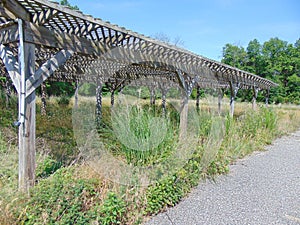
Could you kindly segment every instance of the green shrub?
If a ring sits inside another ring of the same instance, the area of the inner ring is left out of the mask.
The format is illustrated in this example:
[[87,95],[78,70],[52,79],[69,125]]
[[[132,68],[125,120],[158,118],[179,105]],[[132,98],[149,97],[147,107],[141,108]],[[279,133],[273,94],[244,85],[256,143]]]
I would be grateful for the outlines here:
[[126,210],[126,205],[124,201],[113,192],[109,192],[103,204],[99,208],[99,210],[96,210],[97,217],[96,220],[99,224],[106,225],[118,224],[122,224],[122,221],[124,221],[124,217]]
[[36,173],[36,177],[39,178],[43,178],[47,177],[52,174],[62,166],[62,163],[55,160],[48,156],[37,166]]
[[176,176],[172,176],[172,177],[164,179],[158,182],[154,185],[148,188],[146,195],[147,200],[145,212],[147,214],[156,214],[162,210],[169,206],[174,206],[182,198],[184,193],[183,192],[181,188],[179,183],[176,182],[177,179]]
[[69,105],[70,101],[70,97],[66,95],[64,95],[59,97],[58,96],[57,103],[57,104],[62,105]]

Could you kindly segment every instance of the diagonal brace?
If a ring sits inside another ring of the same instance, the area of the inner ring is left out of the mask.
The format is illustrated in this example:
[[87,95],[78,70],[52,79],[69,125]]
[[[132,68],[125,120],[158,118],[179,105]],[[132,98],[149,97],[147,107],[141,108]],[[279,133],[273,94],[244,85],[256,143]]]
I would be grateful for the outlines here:
[[26,80],[26,97],[30,95],[37,88],[61,66],[74,54],[74,52],[69,50],[61,50],[61,51],[57,53],[57,54],[42,65],[30,78]]
[[10,77],[18,93],[20,92],[20,77],[19,68],[19,64],[17,60],[9,47],[2,44],[0,46],[0,56],[3,62],[4,63]]

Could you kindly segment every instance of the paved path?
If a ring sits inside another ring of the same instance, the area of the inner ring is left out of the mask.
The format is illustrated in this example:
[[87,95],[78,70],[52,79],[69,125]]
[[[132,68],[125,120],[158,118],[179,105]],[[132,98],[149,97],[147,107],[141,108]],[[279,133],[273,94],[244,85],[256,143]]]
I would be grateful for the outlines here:
[[209,181],[200,184],[188,197],[175,207],[170,209],[166,212],[156,216],[146,225],[198,225],[202,224],[209,225],[230,224],[242,225],[246,224],[257,225],[268,225],[273,224],[284,225],[289,224],[293,225],[300,224],[300,129],[299,131],[287,137],[283,137],[275,141],[272,145],[267,147],[267,151],[256,153],[242,160],[231,166],[229,174],[217,178],[216,183]]

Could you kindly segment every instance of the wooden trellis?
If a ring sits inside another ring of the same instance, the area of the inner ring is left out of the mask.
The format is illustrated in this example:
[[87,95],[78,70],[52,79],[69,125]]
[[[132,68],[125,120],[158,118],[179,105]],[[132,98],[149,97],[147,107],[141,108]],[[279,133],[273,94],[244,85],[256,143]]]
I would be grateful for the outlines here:
[[[47,79],[58,81],[84,82],[92,82],[97,84],[97,95],[99,114],[101,109],[101,88],[104,83],[108,83],[111,88],[112,93],[128,84],[133,80],[154,77],[161,77],[164,81],[160,86],[164,94],[168,87],[168,81],[177,82],[186,93],[186,98],[183,102],[182,118],[187,116],[187,102],[193,88],[216,88],[223,89],[230,88],[232,93],[231,100],[233,114],[233,104],[235,95],[238,89],[254,89],[253,100],[254,104],[257,94],[257,90],[266,90],[268,94],[271,87],[276,86],[273,82],[258,76],[198,55],[181,48],[164,43],[126,29],[92,17],[53,2],[42,0],[0,0],[0,56],[2,60],[0,64],[1,76],[10,78],[19,96],[19,119],[16,123],[19,127],[19,190],[26,191],[34,184],[35,176],[35,90]],[[183,133],[186,125],[184,118],[180,123]]]

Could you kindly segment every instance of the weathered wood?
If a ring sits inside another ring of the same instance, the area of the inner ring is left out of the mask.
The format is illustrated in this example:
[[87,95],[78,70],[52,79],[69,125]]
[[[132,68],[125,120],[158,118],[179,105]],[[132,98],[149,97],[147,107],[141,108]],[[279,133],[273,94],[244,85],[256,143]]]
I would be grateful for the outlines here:
[[252,109],[255,110],[256,110],[257,105],[256,102],[256,101],[258,94],[259,89],[254,86],[253,85],[252,92],[253,90],[252,97]]
[[36,90],[36,88],[40,86],[43,82],[57,70],[58,70],[60,66],[64,64],[74,53],[75,52],[70,51],[62,50],[59,52],[53,57],[46,62],[36,71],[34,75],[33,75],[26,81],[26,85],[27,89],[26,92],[26,96],[29,96],[32,92]]
[[0,5],[0,15],[6,18],[15,19],[17,19],[17,17],[11,12],[6,8],[2,6],[4,5]]
[[222,109],[221,111],[221,105],[224,94],[224,91],[222,89],[218,89],[218,111],[219,117],[221,114]]
[[239,88],[239,84],[236,84],[232,82],[230,82],[230,116],[233,117],[234,113],[234,104],[236,96],[237,93]]
[[47,10],[39,12],[40,13],[36,13],[33,17],[33,23],[34,23],[39,26],[43,25],[44,24],[50,20],[52,18],[58,14],[58,11],[54,9],[47,9]]
[[8,46],[5,46],[1,44],[0,47],[0,56],[2,60],[5,65],[7,71],[18,93],[20,92],[20,80],[19,65],[18,61],[17,61],[12,52],[9,48]]
[[79,83],[78,79],[75,83],[75,87],[74,102],[74,107],[77,108],[78,108],[78,97],[79,87]]
[[166,97],[167,91],[165,90],[161,90],[162,96],[161,101],[162,101],[161,105],[162,103],[162,112],[163,116],[166,116]]
[[7,8],[12,14],[14,14],[16,18],[19,18],[28,21],[30,21],[31,17],[29,13],[22,7],[18,1],[14,0],[2,0],[2,3],[6,9]]
[[154,87],[151,87],[149,88],[150,92],[150,105],[155,105],[156,96],[155,95],[155,91]]
[[198,113],[200,109],[200,90],[201,90],[199,85],[197,85],[196,90],[197,91],[196,96],[196,109]]
[[[35,101],[36,99],[35,92],[33,92],[24,100],[26,101],[22,102],[23,97],[19,96],[19,109],[22,114],[22,107],[24,107],[25,115],[19,115],[24,118],[23,122],[20,118],[19,133],[19,190],[23,192],[28,192],[30,187],[34,185],[35,179],[35,123],[36,108]],[[20,74],[25,73],[25,79],[33,75],[35,68],[35,45],[23,42],[20,39],[20,45],[19,49],[20,55],[19,61],[20,67]],[[22,54],[24,54],[24,62],[22,59]],[[20,95],[24,95],[26,93],[20,93]],[[21,80],[22,83],[26,80]],[[19,91],[22,92],[23,88]]]
[[111,90],[111,107],[114,107],[114,105],[115,97],[114,99],[115,94],[115,90]]
[[179,131],[179,138],[182,142],[187,136],[188,118],[188,96],[183,96],[183,98],[181,104],[180,118]]
[[268,107],[269,105],[269,101],[270,89],[267,89],[266,92],[265,102],[265,106]]
[[45,83],[42,83],[41,86],[41,104],[42,102],[41,107],[41,115],[45,116],[47,113],[47,109],[46,111],[47,105],[46,100],[47,96],[46,91],[46,87]]
[[101,127],[102,117],[102,83],[99,79],[97,82],[96,93],[96,110],[95,114],[96,124],[97,129],[99,129]]
[[33,43],[39,45],[55,48],[67,49],[78,53],[92,55],[101,55],[107,51],[106,46],[103,44],[105,43],[97,42],[85,38],[70,34],[59,31],[52,31],[44,27],[39,27],[32,23],[27,22],[25,29],[25,41]]
[[1,44],[5,44],[12,43],[18,41],[18,25],[16,24],[11,24],[11,25],[0,29],[0,42]]

